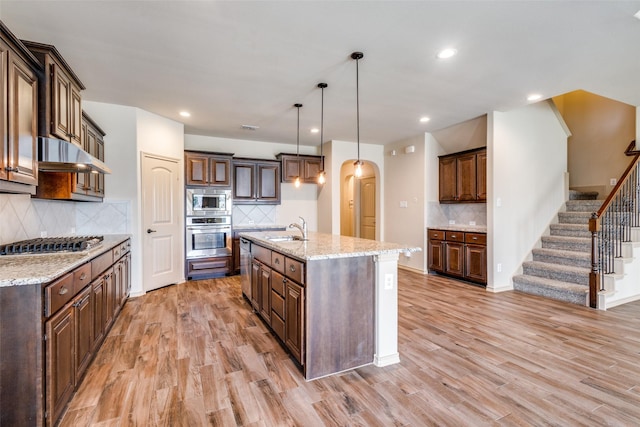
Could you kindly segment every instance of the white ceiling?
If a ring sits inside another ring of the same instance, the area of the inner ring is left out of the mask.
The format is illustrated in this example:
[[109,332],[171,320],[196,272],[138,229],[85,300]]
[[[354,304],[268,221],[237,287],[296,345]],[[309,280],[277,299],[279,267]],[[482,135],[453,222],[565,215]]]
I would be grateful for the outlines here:
[[[545,98],[581,89],[633,105],[640,106],[640,21],[632,16],[640,10],[640,1],[287,1],[62,1],[0,0],[0,19],[20,38],[55,45],[88,89],[82,95],[87,100],[134,106],[185,123],[185,133],[296,144],[296,109],[291,106],[300,101],[301,145],[318,145],[320,136],[308,132],[320,123],[320,82],[325,82],[325,139],[356,141],[356,63],[349,56],[354,50],[365,53],[360,63],[360,142],[383,144],[450,126],[495,110],[503,111],[527,104],[526,95],[539,91]],[[458,56],[446,61],[435,59],[436,51],[449,46],[457,48]],[[261,126],[257,131],[241,130],[241,124]],[[189,110],[193,115],[186,120],[178,115],[179,110]],[[426,124],[417,121],[424,114],[432,119]]]

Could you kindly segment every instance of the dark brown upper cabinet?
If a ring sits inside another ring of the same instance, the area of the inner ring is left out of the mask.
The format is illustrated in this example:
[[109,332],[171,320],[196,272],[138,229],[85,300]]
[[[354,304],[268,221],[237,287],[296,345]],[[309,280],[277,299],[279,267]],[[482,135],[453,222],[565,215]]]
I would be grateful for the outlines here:
[[0,22],[0,132],[2,141],[0,141],[0,191],[34,194],[38,182],[37,153],[38,74],[43,70],[38,61],[26,48],[4,25]]
[[233,160],[233,202],[236,204],[280,204],[280,162],[276,161],[253,159],[245,159],[237,158]]
[[86,88],[54,46],[30,41],[22,41],[26,46],[40,61],[44,66],[44,70],[39,79],[40,88],[39,103],[39,131],[40,135],[66,140],[80,146],[82,145],[82,112],[81,91]]
[[486,147],[470,150],[462,152],[439,156],[439,201],[442,203],[467,203],[486,202]]
[[308,183],[317,183],[318,175],[322,169],[322,157],[318,156],[289,154],[285,153],[281,153],[276,156],[282,163],[282,174],[281,181],[291,183],[295,181],[296,177],[300,178],[301,182]]
[[185,181],[187,186],[199,186],[224,187],[230,188],[231,184],[231,170],[232,154],[212,153],[193,151],[185,151]]

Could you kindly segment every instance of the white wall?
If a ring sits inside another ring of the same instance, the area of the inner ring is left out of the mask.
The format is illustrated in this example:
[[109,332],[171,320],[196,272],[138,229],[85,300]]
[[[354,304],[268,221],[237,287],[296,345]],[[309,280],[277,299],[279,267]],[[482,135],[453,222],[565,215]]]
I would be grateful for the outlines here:
[[[488,186],[487,203],[488,229],[488,290],[512,289],[511,278],[518,273],[521,265],[562,206],[565,200],[565,173],[567,169],[567,135],[547,102],[542,102],[507,112],[492,112],[488,119],[487,176]],[[497,263],[501,264],[501,272],[497,271]]]
[[[309,231],[318,231],[318,219],[317,198],[321,188],[315,184],[302,184],[298,189],[291,183],[281,183],[281,204],[274,207],[263,205],[256,205],[256,209],[263,211],[266,217],[275,224],[286,226],[293,222],[299,222],[299,215],[306,219]],[[263,142],[262,141],[242,140],[194,135],[186,134],[184,138],[184,149],[226,153],[232,154],[237,157],[257,158],[275,160],[275,156],[280,153],[296,153],[296,146],[291,144]],[[306,146],[300,145],[300,154],[319,155],[319,146]],[[245,213],[251,206],[242,205],[242,209]],[[273,208],[275,210],[274,214],[270,215]],[[263,225],[270,221],[263,221]],[[233,224],[237,226],[243,224]]]
[[[128,231],[132,236],[132,296],[144,294],[142,270],[143,237],[141,230],[141,214],[140,173],[141,151],[179,159],[183,165],[183,136],[184,132],[182,124],[145,111],[137,108],[118,105],[84,101],[83,107],[105,132],[105,162],[112,170],[112,174],[105,177],[105,198],[102,208],[106,209],[111,205],[120,205],[125,203],[130,207],[126,221],[130,224]],[[103,227],[94,223],[95,232],[108,234],[114,232],[111,227]],[[178,204],[184,205],[184,195],[180,192]],[[179,257],[183,259],[184,249],[181,245]],[[181,235],[179,240],[183,241],[185,236]],[[182,180],[180,187],[184,185]],[[184,179],[182,174],[180,180]]]
[[[427,157],[425,143],[425,134],[389,144],[384,147],[385,162],[384,166],[385,174],[384,185],[386,189],[385,218],[385,240],[423,248],[422,253],[415,253],[409,258],[401,255],[398,264],[424,272],[426,268],[426,209],[427,185],[433,185],[426,180],[426,169]],[[405,148],[409,146],[413,146],[415,151],[406,155]],[[406,203],[406,207],[401,207],[401,203]],[[395,155],[390,154],[395,149]]]

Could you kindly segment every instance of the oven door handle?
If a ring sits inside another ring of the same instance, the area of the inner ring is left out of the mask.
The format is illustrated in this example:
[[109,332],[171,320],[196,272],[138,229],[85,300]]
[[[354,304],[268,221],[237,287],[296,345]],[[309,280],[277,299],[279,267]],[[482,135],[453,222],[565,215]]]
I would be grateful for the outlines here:
[[205,226],[187,227],[187,230],[201,231],[202,230],[226,230],[231,231],[231,228],[227,226],[214,226],[208,225],[210,226]]

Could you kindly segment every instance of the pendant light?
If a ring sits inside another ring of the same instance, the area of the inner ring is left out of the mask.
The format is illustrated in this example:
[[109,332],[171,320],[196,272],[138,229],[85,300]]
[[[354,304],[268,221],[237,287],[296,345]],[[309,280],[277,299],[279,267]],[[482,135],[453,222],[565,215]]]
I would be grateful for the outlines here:
[[356,95],[357,117],[357,160],[354,164],[354,174],[356,178],[360,178],[363,172],[362,169],[363,162],[360,159],[360,148],[359,115],[359,61],[364,56],[362,52],[354,52],[350,55],[352,59],[356,60]]
[[[293,105],[297,108],[297,158],[299,173],[300,169],[299,147],[299,141],[300,119],[300,108],[304,105],[297,103]],[[300,181],[300,177],[301,176],[297,175],[294,181],[294,184],[296,188],[300,187],[301,183]]]
[[321,152],[320,150],[321,165],[321,169],[318,175],[318,184],[325,184],[326,180],[324,168],[323,145],[323,117],[324,95],[324,89],[328,87],[327,83],[318,83],[317,87],[321,88],[321,115],[320,138],[320,144]]

